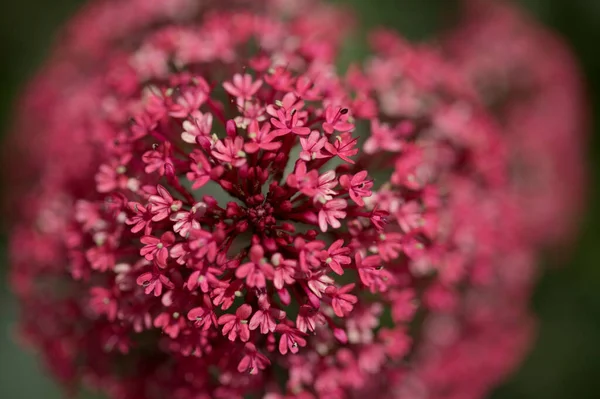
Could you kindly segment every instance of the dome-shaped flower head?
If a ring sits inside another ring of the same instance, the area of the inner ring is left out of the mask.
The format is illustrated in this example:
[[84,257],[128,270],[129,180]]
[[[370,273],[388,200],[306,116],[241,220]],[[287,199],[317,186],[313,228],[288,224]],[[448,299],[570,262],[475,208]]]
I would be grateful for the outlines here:
[[547,244],[556,244],[571,238],[577,226],[585,195],[585,152],[587,121],[584,91],[577,65],[566,45],[552,32],[538,23],[515,5],[508,1],[463,0],[463,16],[454,30],[449,33],[445,43],[447,53],[476,86],[480,96],[502,125],[510,144],[514,186],[521,199],[520,207],[528,221],[527,227],[532,237]]
[[[381,397],[439,397],[444,392],[484,393],[519,354],[527,333],[525,299],[529,291],[530,248],[520,236],[521,224],[509,187],[506,151],[501,134],[466,88],[459,75],[430,50],[411,47],[393,35],[376,35],[376,54],[363,68],[354,66],[341,78],[334,67],[341,28],[350,23],[336,11],[313,3],[280,2],[270,7],[220,9],[187,15],[183,22],[172,16],[127,33],[93,65],[70,81],[71,68],[83,61],[77,57],[51,72],[66,86],[52,91],[38,130],[21,132],[36,148],[34,162],[40,183],[31,188],[12,238],[13,286],[22,304],[21,329],[24,339],[41,352],[51,371],[68,387],[81,383],[115,398],[348,398],[371,394]],[[32,103],[47,82],[42,74],[29,91]],[[455,355],[466,359],[451,368],[443,360]],[[452,381],[441,381],[443,369],[453,373]],[[462,343],[474,342],[476,354]],[[44,135],[45,148],[34,139]]]

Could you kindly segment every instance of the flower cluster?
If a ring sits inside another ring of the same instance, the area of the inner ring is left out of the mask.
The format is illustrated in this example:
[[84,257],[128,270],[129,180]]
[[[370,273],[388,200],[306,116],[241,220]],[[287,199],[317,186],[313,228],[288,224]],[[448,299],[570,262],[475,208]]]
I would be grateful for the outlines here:
[[529,233],[539,242],[555,245],[573,238],[577,226],[585,192],[585,157],[586,109],[583,86],[573,56],[561,40],[508,1],[463,0],[463,18],[446,39],[445,46],[447,53],[478,89],[481,98],[494,113],[502,125],[511,149],[511,166],[516,172],[513,177],[516,193],[520,198]]
[[231,0],[230,8],[187,0],[129,1],[130,9],[121,2],[97,2],[77,16],[47,69],[32,83],[21,109],[20,146],[29,150],[23,162],[38,182],[19,197],[21,211],[12,236],[12,284],[22,306],[20,330],[23,340],[40,352],[51,371],[66,387],[96,389],[115,399],[188,399],[257,397],[268,399],[351,398],[370,394],[385,398],[479,399],[501,379],[522,356],[533,329],[526,307],[534,272],[534,246],[523,228],[521,203],[514,196],[509,171],[511,147],[462,74],[432,49],[412,45],[386,30],[372,35],[373,55],[362,65],[353,65],[341,76],[334,67],[345,30],[352,22],[344,13],[316,2]]

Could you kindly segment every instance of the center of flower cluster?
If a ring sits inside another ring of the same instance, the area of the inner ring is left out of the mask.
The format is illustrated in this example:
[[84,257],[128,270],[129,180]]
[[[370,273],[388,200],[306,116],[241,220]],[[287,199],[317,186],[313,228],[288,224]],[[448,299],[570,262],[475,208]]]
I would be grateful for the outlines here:
[[275,225],[276,221],[275,217],[273,215],[273,207],[268,203],[258,205],[252,208],[247,208],[246,213],[249,221],[256,231],[263,231],[269,229]]

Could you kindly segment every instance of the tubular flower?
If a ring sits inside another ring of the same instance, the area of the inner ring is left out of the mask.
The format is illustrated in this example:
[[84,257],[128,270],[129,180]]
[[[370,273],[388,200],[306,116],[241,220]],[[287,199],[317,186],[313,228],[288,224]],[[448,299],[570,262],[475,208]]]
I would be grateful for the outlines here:
[[522,10],[508,1],[464,0],[462,20],[446,39],[446,52],[475,85],[481,98],[502,124],[511,149],[511,165],[516,172],[513,177],[515,190],[521,199],[521,204],[530,234],[541,242],[554,245],[573,238],[585,197],[585,135],[587,128],[586,106],[582,80],[573,56],[561,39],[535,21]]
[[[22,304],[21,331],[25,340],[42,354],[51,371],[69,388],[81,383],[116,399],[281,398],[349,398],[372,394],[385,398],[477,398],[491,388],[522,354],[531,328],[525,305],[532,273],[529,241],[521,237],[521,215],[510,188],[505,140],[456,71],[429,49],[411,47],[392,33],[374,35],[375,55],[363,66],[352,66],[344,77],[337,74],[334,63],[341,38],[338,27],[349,23],[338,11],[309,2],[263,1],[260,6],[169,15],[122,34],[131,41],[91,37],[104,56],[73,77],[73,68],[86,54],[70,59],[69,41],[57,50],[56,65],[34,82],[24,106],[25,111],[41,109],[39,129],[24,129],[21,135],[46,136],[30,157],[39,182],[25,199],[25,211],[12,236],[12,285]],[[38,100],[35,87],[55,87]],[[448,113],[460,111],[448,124]]]

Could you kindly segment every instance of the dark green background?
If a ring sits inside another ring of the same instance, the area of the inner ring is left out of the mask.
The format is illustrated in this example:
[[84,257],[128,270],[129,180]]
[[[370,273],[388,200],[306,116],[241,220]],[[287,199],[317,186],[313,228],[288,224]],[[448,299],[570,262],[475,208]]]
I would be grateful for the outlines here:
[[[557,267],[555,261],[539,283],[534,300],[534,307],[541,320],[539,339],[529,358],[511,380],[493,395],[492,399],[591,399],[600,397],[600,233],[597,183],[600,164],[597,160],[600,151],[598,138],[590,131],[589,157],[592,171],[590,186],[590,205],[576,250]],[[81,4],[82,0],[2,0],[0,4],[0,124],[3,132],[10,121],[11,105],[21,86],[43,59],[57,27]],[[580,59],[586,76],[589,95],[594,115],[600,115],[600,51],[598,45],[600,36],[600,0],[527,0],[521,2],[548,24],[564,35]],[[15,315],[15,304],[10,295],[5,275],[6,265],[4,237],[0,244],[0,399],[50,399],[62,397],[56,387],[41,373],[34,360],[16,347],[11,336]],[[450,19],[454,4],[453,0],[347,0],[357,8],[366,26],[382,24],[399,29],[411,38],[422,38],[432,34]]]

